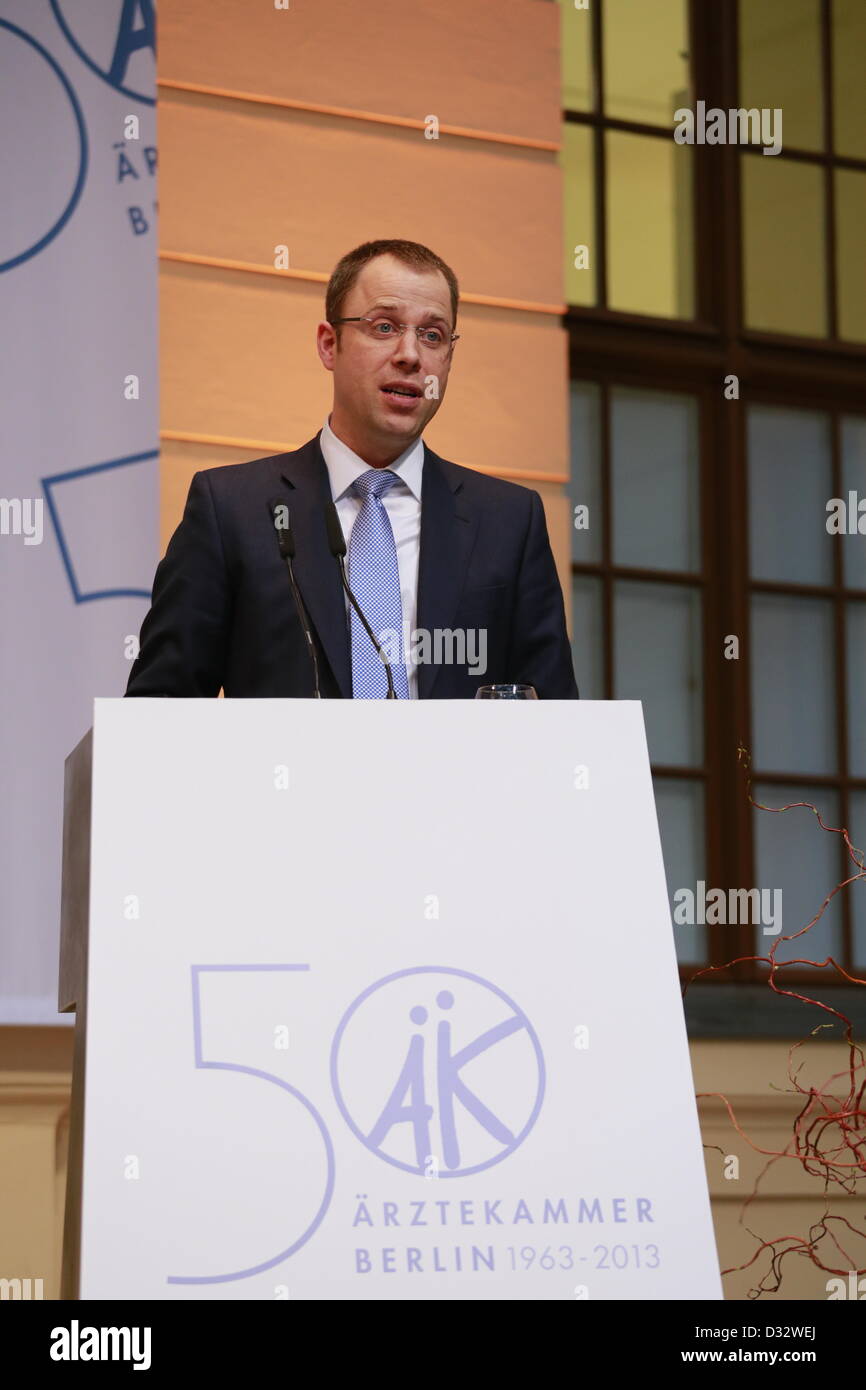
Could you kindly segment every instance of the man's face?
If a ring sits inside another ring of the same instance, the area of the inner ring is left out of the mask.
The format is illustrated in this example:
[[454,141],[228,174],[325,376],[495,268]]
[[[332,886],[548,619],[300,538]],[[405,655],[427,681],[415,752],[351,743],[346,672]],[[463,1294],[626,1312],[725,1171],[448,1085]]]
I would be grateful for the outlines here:
[[[412,326],[401,335],[379,340],[366,335],[366,324],[342,324],[338,344],[335,329],[326,323],[318,324],[317,346],[323,365],[334,373],[334,400],[330,424],[339,438],[373,466],[383,466],[398,456],[423,430],[436,413],[444,397],[454,345],[441,352],[431,351],[419,342],[411,327],[439,328],[448,340],[454,328],[448,284],[441,272],[415,269],[386,254],[366,264],[343,302],[339,317],[363,316]],[[415,394],[397,395],[383,388],[400,387]]]

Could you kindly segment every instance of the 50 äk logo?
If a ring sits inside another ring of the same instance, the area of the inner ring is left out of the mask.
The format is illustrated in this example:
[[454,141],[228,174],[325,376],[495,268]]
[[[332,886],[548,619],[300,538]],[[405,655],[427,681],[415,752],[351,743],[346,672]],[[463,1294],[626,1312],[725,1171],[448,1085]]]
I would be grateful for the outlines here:
[[[349,1004],[336,1029],[329,1054],[332,1091],[341,1115],[361,1144],[384,1162],[425,1179],[466,1177],[503,1161],[521,1145],[537,1121],[545,1093],[545,1066],[539,1039],[524,1010],[499,987],[471,972],[447,966],[421,966],[396,971],[370,985]],[[317,1132],[325,1171],[307,1162],[302,1182],[293,1189],[293,1231],[283,1230],[284,1247],[262,1260],[226,1271],[168,1274],[168,1284],[209,1285],[250,1277],[280,1264],[308,1244],[322,1224],[333,1198],[336,1177],[334,1145],[329,1128],[315,1101],[281,1076],[246,1065],[207,1057],[203,1045],[202,981],[209,976],[253,972],[292,972],[309,978],[309,964],[210,964],[192,965],[192,1008],[196,1067],[253,1076],[277,1086],[305,1111],[308,1140]]]
[[[538,1117],[544,1094],[544,1061],[538,1037],[524,1011],[499,988],[475,974],[446,967],[419,967],[394,973],[370,986],[351,1004],[336,1031],[332,1051],[332,1082],[337,1103],[350,1128],[368,1149],[389,1164],[426,1177],[461,1178],[501,1162],[523,1142]],[[462,1073],[473,1063],[471,1083]]]

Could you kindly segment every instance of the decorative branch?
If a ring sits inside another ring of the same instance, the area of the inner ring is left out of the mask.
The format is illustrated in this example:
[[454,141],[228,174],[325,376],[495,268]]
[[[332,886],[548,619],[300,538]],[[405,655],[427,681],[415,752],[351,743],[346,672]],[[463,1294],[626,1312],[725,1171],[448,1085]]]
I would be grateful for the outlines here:
[[[866,878],[863,852],[853,847],[846,828],[827,826],[814,803],[799,800],[780,807],[769,807],[751,797],[750,753],[740,744],[737,757],[744,768],[747,800],[755,809],[779,815],[801,806],[813,811],[823,832],[842,836],[848,857],[857,871],[841,881],[827,894],[814,917],[794,934],[778,936],[767,955],[738,956],[730,961],[697,970],[684,985],[683,996],[696,979],[747,961],[768,966],[767,984],[773,992],[819,1008],[843,1024],[848,1051],[847,1069],[830,1075],[821,1086],[802,1086],[798,1077],[805,1061],[794,1057],[809,1039],[803,1039],[789,1047],[787,1066],[788,1093],[803,1096],[803,1103],[794,1121],[791,1137],[783,1150],[766,1149],[753,1142],[740,1124],[729,1100],[721,1093],[699,1093],[699,1098],[715,1097],[723,1102],[736,1133],[756,1152],[768,1158],[741,1210],[739,1222],[759,1244],[749,1260],[722,1271],[723,1276],[749,1268],[769,1251],[769,1267],[748,1296],[754,1299],[781,1287],[783,1263],[792,1255],[808,1259],[827,1274],[844,1275],[861,1269],[836,1234],[842,1226],[855,1237],[866,1240],[866,1231],[829,1212],[829,1198],[835,1190],[853,1196],[866,1176],[866,1059],[862,1048],[855,1042],[852,1021],[840,1010],[795,989],[781,987],[776,978],[790,966],[807,965],[819,970],[830,968],[852,985],[866,986],[866,981],[849,973],[832,955],[820,961],[800,957],[782,961],[775,959],[780,944],[802,937],[815,926],[836,894],[858,879]],[[766,1241],[746,1224],[748,1209],[760,1194],[761,1183],[771,1168],[784,1159],[799,1163],[808,1175],[821,1179],[827,1201],[822,1215],[810,1228],[807,1236],[785,1235]],[[811,1029],[810,1038],[834,1024],[828,1021]],[[846,1090],[839,1096],[834,1085],[844,1078]],[[845,1259],[846,1265],[825,1263],[825,1259]]]

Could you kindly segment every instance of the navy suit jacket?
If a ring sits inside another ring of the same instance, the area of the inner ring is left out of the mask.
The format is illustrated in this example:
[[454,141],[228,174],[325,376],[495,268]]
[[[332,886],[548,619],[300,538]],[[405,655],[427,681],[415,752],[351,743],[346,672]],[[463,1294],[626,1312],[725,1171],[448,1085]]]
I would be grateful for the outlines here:
[[[296,548],[295,576],[310,618],[319,658],[322,696],[352,698],[348,624],[339,568],[328,546],[324,507],[331,498],[329,477],[317,436],[295,451],[241,464],[203,470],[193,476],[183,517],[155,574],[151,607],[141,627],[140,651],[128,680],[127,696],[217,697],[221,687],[226,697],[310,697],[313,691],[310,659],[268,505],[277,500],[287,505]],[[532,490],[469,470],[440,457],[424,444],[416,629],[487,629],[487,670],[480,674],[468,666],[419,664],[418,698],[473,698],[479,685],[506,682],[532,683],[541,698],[578,698],[562,600],[539,495]]]

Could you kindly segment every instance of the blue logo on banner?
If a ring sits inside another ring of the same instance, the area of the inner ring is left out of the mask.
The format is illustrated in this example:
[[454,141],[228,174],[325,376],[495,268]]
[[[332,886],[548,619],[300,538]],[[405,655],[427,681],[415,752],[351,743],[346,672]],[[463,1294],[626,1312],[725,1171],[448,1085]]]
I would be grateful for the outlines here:
[[[8,180],[14,180],[18,171],[29,168],[44,154],[49,169],[48,160],[63,143],[61,130],[33,129],[13,122],[11,110],[4,113],[7,124],[3,139],[7,149],[4,195],[15,208],[18,219],[31,214],[36,224],[22,234],[16,225],[15,242],[6,248],[0,240],[0,273],[8,271],[42,251],[60,232],[75,210],[85,182],[88,160],[88,139],[83,113],[69,81],[52,55],[28,33],[6,20],[0,19],[0,60],[7,74],[21,73],[21,60],[28,55],[17,48],[19,41],[35,53],[41,61],[32,76],[25,66],[24,73],[28,82],[39,81],[38,72],[47,82],[44,110],[70,110],[75,129],[71,144],[77,147],[77,165],[72,188],[58,216],[50,205],[50,190],[39,211],[34,214],[35,202],[33,198],[15,197]],[[7,101],[14,101],[13,77],[3,78]],[[15,146],[18,139],[30,140],[25,159]],[[33,142],[49,137],[51,148],[42,152]],[[52,170],[52,185],[63,184]],[[57,83],[63,94],[58,105]],[[25,243],[22,249],[16,235],[20,235]],[[16,63],[16,50],[22,55]],[[14,225],[7,217],[7,227]],[[65,140],[70,143],[68,131]]]
[[105,553],[93,555],[91,524],[90,519],[96,507],[107,516],[120,511],[117,527],[117,548],[122,554],[125,548],[123,517],[140,517],[146,508],[137,501],[143,490],[149,492],[152,487],[151,471],[133,478],[122,494],[119,509],[117,496],[107,504],[97,491],[80,498],[76,509],[74,497],[64,499],[70,512],[70,522],[79,538],[79,566],[89,563],[91,579],[82,582],[73,560],[74,542],[70,541],[61,519],[60,489],[67,485],[83,484],[88,479],[113,475],[115,471],[156,459],[159,451],[152,450],[46,477],[41,480],[49,513],[57,538],[64,566],[76,604],[117,597],[151,599],[151,589],[133,584],[117,585],[104,582],[104,572],[119,563],[117,552],[112,553],[107,536],[102,548]]
[[[149,50],[155,61],[155,12],[152,0],[119,0],[117,20],[112,26],[106,26],[103,7],[95,12],[91,0],[84,4],[70,5],[69,0],[50,0],[53,12],[68,41],[88,67],[117,91],[148,105],[155,105],[155,97],[128,85],[127,80],[130,67],[138,53]],[[72,27],[73,22],[65,11],[75,10],[75,33]]]

